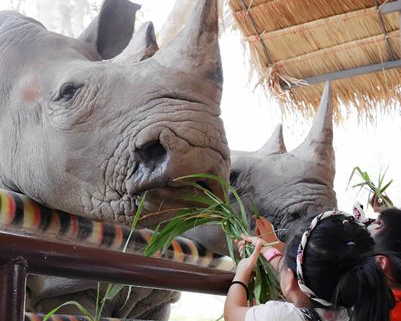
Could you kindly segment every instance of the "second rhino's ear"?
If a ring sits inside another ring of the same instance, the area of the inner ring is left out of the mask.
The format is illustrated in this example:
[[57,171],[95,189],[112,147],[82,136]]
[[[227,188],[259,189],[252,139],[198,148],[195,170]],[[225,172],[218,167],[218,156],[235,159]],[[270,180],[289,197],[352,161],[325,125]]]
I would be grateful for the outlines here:
[[94,47],[103,59],[111,59],[123,51],[130,41],[134,31],[136,11],[140,9],[140,5],[131,2],[127,0],[105,0],[99,14],[81,34],[78,38]]

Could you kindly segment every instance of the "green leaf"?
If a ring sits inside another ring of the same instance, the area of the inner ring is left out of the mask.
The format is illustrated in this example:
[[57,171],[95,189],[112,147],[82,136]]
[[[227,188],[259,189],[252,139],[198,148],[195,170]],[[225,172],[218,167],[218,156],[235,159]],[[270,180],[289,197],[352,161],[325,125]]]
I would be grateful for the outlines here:
[[148,191],[145,191],[144,195],[142,197],[139,205],[134,217],[133,221],[131,225],[131,230],[124,246],[123,251],[124,252],[126,252],[128,246],[139,219],[144,207],[144,205],[145,199],[148,193]]
[[380,193],[382,193],[392,184],[393,180],[390,180],[384,187],[380,189]]
[[262,279],[261,274],[260,267],[258,264],[255,269],[256,271],[254,286],[255,300],[256,298],[256,304],[260,304],[262,303],[260,300],[261,295],[262,291]]
[[228,189],[233,195],[238,203],[240,208],[240,212],[244,222],[247,222],[247,219],[244,205],[236,190],[225,180],[217,176],[210,174],[191,174],[193,175],[189,175],[178,178],[175,180],[179,180],[191,178],[208,178],[217,181],[224,187]]
[[210,206],[211,205],[215,204],[215,202],[209,198],[201,196],[193,195],[189,195],[187,196],[183,196],[182,199],[186,201],[191,201],[206,205]]
[[91,314],[90,314],[86,308],[85,308],[79,303],[75,301],[67,301],[52,310],[44,317],[43,321],[47,321],[55,314],[56,314],[59,309],[65,306],[74,306],[78,308],[82,314],[84,316],[88,317],[90,321],[95,321],[95,320]]
[[99,307],[100,297],[100,282],[98,282],[97,285],[96,300],[95,315],[96,317],[98,314]]
[[[159,251],[163,252],[167,250],[173,240],[184,232],[197,226],[208,224],[219,224],[224,231],[227,239],[228,249],[233,260],[237,263],[238,259],[235,254],[234,245],[233,240],[237,240],[241,238],[241,234],[249,235],[248,228],[247,214],[245,211],[245,207],[240,197],[233,187],[223,179],[213,175],[207,174],[194,174],[176,179],[178,180],[182,179],[205,178],[217,181],[222,187],[224,191],[229,190],[234,197],[239,206],[239,214],[232,206],[226,193],[223,200],[206,188],[196,183],[191,182],[187,183],[203,193],[203,196],[184,196],[184,200],[198,203],[207,207],[203,208],[191,207],[180,212],[174,217],[165,223],[163,229],[158,228],[152,237],[150,243],[144,252],[147,256]],[[255,289],[258,302],[264,303],[268,299],[275,299],[279,298],[279,285],[276,274],[272,271],[272,267],[268,264],[259,259],[257,264],[258,268],[257,273],[257,279],[255,279]],[[253,245],[247,244],[244,250],[246,258],[253,252]],[[252,211],[257,215],[259,214],[258,210],[254,204]],[[252,299],[255,293],[251,290],[250,294]],[[251,284],[249,289],[253,289]]]
[[103,301],[111,300],[115,299],[113,298],[126,286],[123,284],[109,284],[105,294],[103,298]]

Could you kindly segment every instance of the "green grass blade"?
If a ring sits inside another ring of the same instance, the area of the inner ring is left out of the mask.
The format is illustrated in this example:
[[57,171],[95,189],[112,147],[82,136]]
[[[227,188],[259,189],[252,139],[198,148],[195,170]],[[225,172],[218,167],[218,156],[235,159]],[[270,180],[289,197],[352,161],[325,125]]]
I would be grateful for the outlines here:
[[144,207],[144,205],[145,199],[148,193],[148,191],[145,191],[145,192],[141,199],[140,203],[136,212],[132,223],[130,232],[123,249],[123,252],[126,252],[128,246],[139,219]]
[[52,316],[58,312],[58,310],[65,306],[73,306],[77,307],[82,314],[84,316],[88,317],[90,321],[96,321],[86,308],[83,307],[79,302],[75,301],[67,301],[52,310],[47,314],[45,316],[43,320],[44,321],[48,321]]
[[103,301],[112,300],[113,300],[116,295],[126,286],[122,284],[109,284],[106,292],[103,298]]
[[200,204],[208,205],[209,206],[215,204],[215,201],[210,199],[211,198],[201,196],[193,195],[189,195],[187,196],[183,196],[182,199],[186,201],[190,201],[199,203]]
[[246,223],[247,219],[244,205],[236,190],[225,180],[217,176],[210,174],[191,174],[193,175],[189,175],[177,178],[176,180],[179,180],[191,178],[206,178],[211,179],[217,181],[224,187],[228,189],[232,194],[236,200],[239,205],[241,215]]
[[390,180],[382,189],[381,187],[380,193],[386,192],[384,191],[392,184],[393,180]]
[[100,282],[98,282],[97,285],[96,300],[95,315],[96,317],[98,314],[99,307],[100,297]]
[[262,291],[262,279],[261,274],[260,267],[258,264],[255,269],[256,274],[255,277],[254,287],[254,291],[256,302],[256,304],[260,304],[261,302],[260,297],[261,299]]

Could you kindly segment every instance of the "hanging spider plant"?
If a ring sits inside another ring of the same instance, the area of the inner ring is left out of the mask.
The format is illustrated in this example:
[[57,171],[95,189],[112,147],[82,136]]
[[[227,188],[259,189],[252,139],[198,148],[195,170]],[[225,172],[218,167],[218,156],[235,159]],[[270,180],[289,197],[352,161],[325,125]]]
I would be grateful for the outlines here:
[[[220,177],[208,174],[193,174],[176,179],[176,181],[199,179],[209,179],[217,181],[223,190],[224,198],[222,199],[206,188],[197,183],[187,182],[197,189],[201,195],[195,195],[183,196],[184,200],[193,202],[202,205],[198,207],[190,207],[181,211],[173,218],[168,221],[164,228],[160,230],[160,224],[153,235],[149,245],[145,250],[145,255],[149,256],[158,251],[166,251],[173,239],[185,232],[195,227],[207,224],[220,225],[225,232],[230,255],[236,264],[240,261],[234,251],[234,241],[242,239],[240,234],[250,235],[248,222],[244,204],[236,191],[230,184]],[[257,263],[255,276],[250,291],[252,294],[249,299],[251,305],[255,300],[257,304],[264,303],[269,300],[277,300],[280,296],[279,284],[276,273],[270,264],[260,255]],[[246,244],[243,256],[248,257],[252,254],[254,247],[252,244]],[[228,193],[231,193],[235,199],[240,211],[236,210],[230,202]],[[259,215],[258,211],[254,211],[253,215]],[[268,245],[272,245],[278,242],[275,242]]]
[[363,181],[351,187],[356,188],[364,189],[368,191],[368,205],[371,205],[375,212],[379,212],[389,207],[394,207],[393,203],[386,193],[386,191],[393,181],[393,179],[385,183],[384,179],[387,172],[387,168],[383,173],[384,174],[379,173],[378,182],[377,184],[373,183],[372,179],[366,171],[363,171],[357,166],[353,168],[353,169],[348,182],[348,187],[355,174],[358,174]]

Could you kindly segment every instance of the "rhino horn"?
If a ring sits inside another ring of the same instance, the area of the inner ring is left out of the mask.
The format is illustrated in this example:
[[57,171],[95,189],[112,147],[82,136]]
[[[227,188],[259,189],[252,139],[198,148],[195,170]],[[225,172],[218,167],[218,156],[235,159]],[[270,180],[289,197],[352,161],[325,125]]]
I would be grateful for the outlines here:
[[222,85],[222,71],[218,41],[218,8],[216,0],[198,0],[184,28],[173,41],[166,46],[161,48],[154,57],[160,64],[166,67],[175,69],[198,78],[207,80],[219,85]]
[[278,124],[275,129],[268,141],[258,150],[258,153],[265,155],[272,154],[282,154],[287,152],[283,137],[283,133],[282,124]]
[[304,160],[309,160],[313,162],[322,169],[321,173],[327,173],[324,175],[334,178],[334,160],[333,137],[333,125],[332,120],[333,112],[331,100],[331,91],[330,82],[328,81],[324,84],[324,89],[319,108],[311,129],[305,141],[296,149],[291,153]]
[[156,39],[153,23],[151,22],[145,22],[141,27],[133,36],[130,42],[123,52],[113,59],[113,61],[118,62],[122,61],[135,63],[146,59],[152,56],[157,52],[159,48]]

